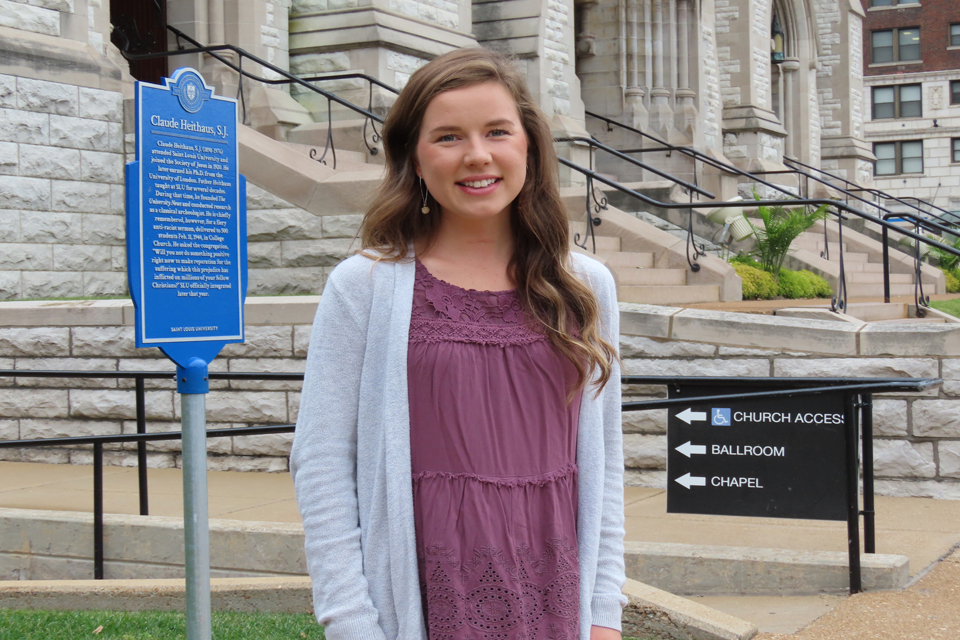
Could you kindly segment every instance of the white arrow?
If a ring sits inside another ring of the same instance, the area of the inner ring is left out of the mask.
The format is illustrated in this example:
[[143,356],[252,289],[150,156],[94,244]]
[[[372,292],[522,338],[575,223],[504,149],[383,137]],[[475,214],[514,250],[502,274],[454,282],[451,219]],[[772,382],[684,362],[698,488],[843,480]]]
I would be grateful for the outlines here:
[[690,458],[692,454],[706,454],[706,445],[694,445],[689,441],[675,448],[675,450],[689,458]]
[[707,417],[706,412],[696,412],[689,408],[687,408],[682,412],[675,415],[687,424],[690,425],[692,421],[705,421]]
[[689,490],[691,486],[706,486],[706,481],[705,477],[694,477],[688,473],[674,480]]

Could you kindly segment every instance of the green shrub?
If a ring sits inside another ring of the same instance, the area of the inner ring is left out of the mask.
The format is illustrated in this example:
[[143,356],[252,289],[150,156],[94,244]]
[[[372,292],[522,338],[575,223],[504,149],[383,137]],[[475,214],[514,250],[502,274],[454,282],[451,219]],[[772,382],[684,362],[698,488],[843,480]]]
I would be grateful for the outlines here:
[[941,269],[944,273],[946,277],[946,289],[947,293],[960,293],[960,269],[946,270],[948,269]]
[[810,280],[814,290],[814,297],[819,298],[829,298],[833,296],[833,292],[831,287],[827,281],[822,277],[808,270],[802,270],[797,273],[802,274]]
[[788,299],[809,298],[815,297],[815,289],[810,279],[801,273],[788,270],[781,270],[779,282],[778,293],[781,296]]
[[[957,272],[960,267],[960,256],[946,251],[935,246],[929,246],[930,253],[933,257],[937,258],[939,267],[947,273],[952,271]],[[946,233],[945,237],[939,238],[928,234],[927,237],[938,241],[955,249],[960,250],[960,236],[954,236]]]
[[758,269],[762,268],[759,262],[750,255],[742,252],[740,252],[733,256],[729,257],[729,262],[732,264],[744,264]]
[[733,265],[737,275],[742,279],[743,292],[742,296],[744,300],[749,300],[754,299],[761,300],[771,299],[777,295],[777,284],[773,277],[770,273],[743,263],[734,263]]

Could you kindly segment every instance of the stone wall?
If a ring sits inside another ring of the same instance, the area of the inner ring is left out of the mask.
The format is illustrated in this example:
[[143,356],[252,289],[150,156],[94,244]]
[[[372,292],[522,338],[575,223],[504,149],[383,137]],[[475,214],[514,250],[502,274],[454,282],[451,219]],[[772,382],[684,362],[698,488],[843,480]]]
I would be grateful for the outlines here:
[[120,295],[126,291],[123,214],[124,210],[122,99],[121,92],[39,79],[0,74],[0,299]]
[[[0,329],[0,369],[65,369],[107,371],[173,371],[172,365],[156,348],[136,349],[133,342],[132,307],[128,301],[3,303],[3,325]],[[0,439],[46,438],[85,434],[115,434],[136,432],[133,380],[92,379],[88,380],[16,379],[0,377]],[[228,345],[210,367],[211,371],[303,372],[311,322],[318,297],[292,299],[255,299],[247,304],[247,343]],[[299,400],[300,382],[242,382],[212,381],[207,403],[208,425],[221,428],[266,424],[283,424],[295,421]],[[291,434],[208,439],[209,469],[286,472]],[[180,403],[173,379],[146,381],[147,431],[179,431]],[[53,463],[91,464],[90,449],[51,449],[0,450],[0,459]],[[180,465],[180,442],[175,441],[150,444],[148,462],[151,467],[175,467]],[[106,464],[125,466],[135,465],[136,455],[129,446],[116,446],[104,454]]]
[[362,214],[318,216],[293,205],[249,183],[247,191],[249,287],[248,295],[263,296],[321,294],[327,276],[334,266],[359,245],[354,240],[360,225]]
[[[925,392],[877,395],[874,402],[877,491],[882,494],[960,499],[960,327],[956,325],[875,325],[689,310],[621,303],[621,349],[626,373],[638,375],[796,377],[943,377],[943,387]],[[0,369],[161,370],[174,370],[156,349],[133,348],[132,307],[125,301],[0,303]],[[133,382],[105,379],[61,380],[0,377],[0,439],[135,432]],[[214,371],[302,371],[317,297],[251,299],[247,305],[247,343],[228,346],[210,368]],[[300,382],[213,382],[207,402],[209,425],[222,428],[295,422]],[[665,486],[666,410],[624,413],[625,453],[629,485]],[[208,441],[210,469],[285,472],[291,435],[215,439]],[[147,382],[148,431],[177,431],[180,402],[172,380]],[[0,450],[0,459],[56,463],[90,464],[89,449]],[[179,441],[150,445],[149,465],[170,468],[180,465]],[[128,445],[104,453],[107,464],[134,465],[136,455]],[[625,398],[663,397],[661,387],[626,387]]]
[[[916,325],[852,324],[815,320],[805,320],[621,304],[622,329],[621,350],[626,373],[636,375],[791,377],[897,377],[944,378],[943,387],[920,393],[881,394],[874,397],[876,491],[880,494],[960,499],[960,365],[960,325]],[[666,410],[624,413],[625,451],[628,483],[643,486],[666,486]],[[640,399],[664,396],[662,388],[625,389],[625,396]]]

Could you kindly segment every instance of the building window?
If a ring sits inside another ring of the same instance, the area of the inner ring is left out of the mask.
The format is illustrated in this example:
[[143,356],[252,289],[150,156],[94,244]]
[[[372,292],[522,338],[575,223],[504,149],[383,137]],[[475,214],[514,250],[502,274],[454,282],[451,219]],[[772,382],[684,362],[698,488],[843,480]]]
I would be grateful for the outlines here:
[[950,25],[950,46],[960,46],[960,23]]
[[874,153],[877,159],[874,172],[876,176],[883,176],[916,173],[923,173],[923,141],[904,141],[896,142],[874,143]]
[[956,163],[960,163],[960,138],[955,138],[951,140],[952,144],[952,162]]
[[872,89],[873,103],[873,119],[922,117],[921,84],[910,84],[884,87],[876,87]]
[[920,60],[920,31],[918,27],[911,28],[891,29],[872,32],[872,63],[900,62]]
[[951,98],[951,104],[960,105],[960,80],[955,80],[950,82]]

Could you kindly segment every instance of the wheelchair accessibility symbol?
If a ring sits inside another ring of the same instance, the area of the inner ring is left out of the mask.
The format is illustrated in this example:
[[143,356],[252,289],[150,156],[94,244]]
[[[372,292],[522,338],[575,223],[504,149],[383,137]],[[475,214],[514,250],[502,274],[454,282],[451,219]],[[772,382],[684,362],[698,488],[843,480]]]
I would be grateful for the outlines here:
[[711,424],[714,426],[731,426],[731,409],[727,408],[713,408],[711,416]]

